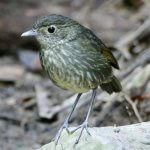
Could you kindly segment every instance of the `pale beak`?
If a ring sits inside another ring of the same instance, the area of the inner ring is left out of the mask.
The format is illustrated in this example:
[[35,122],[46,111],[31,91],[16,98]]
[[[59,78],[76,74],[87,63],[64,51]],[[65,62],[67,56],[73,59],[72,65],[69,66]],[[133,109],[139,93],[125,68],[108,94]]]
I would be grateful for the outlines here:
[[32,30],[34,29],[27,31],[21,34],[21,37],[28,36],[36,36],[37,34],[36,30]]

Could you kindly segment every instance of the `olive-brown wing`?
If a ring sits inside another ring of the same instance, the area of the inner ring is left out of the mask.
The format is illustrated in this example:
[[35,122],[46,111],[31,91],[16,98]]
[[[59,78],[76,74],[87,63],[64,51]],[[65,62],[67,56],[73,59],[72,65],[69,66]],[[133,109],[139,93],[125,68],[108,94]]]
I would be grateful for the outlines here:
[[107,48],[103,48],[102,50],[102,54],[110,63],[114,68],[119,69],[119,65],[116,59],[113,55],[111,51]]

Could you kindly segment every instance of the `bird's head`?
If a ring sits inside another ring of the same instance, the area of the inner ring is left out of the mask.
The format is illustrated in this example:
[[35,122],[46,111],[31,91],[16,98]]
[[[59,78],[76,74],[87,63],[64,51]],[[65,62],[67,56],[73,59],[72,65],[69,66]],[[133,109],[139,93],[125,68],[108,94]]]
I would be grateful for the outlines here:
[[23,33],[21,36],[35,36],[42,46],[54,45],[61,42],[67,42],[67,40],[70,40],[76,36],[77,36],[81,29],[81,26],[75,21],[67,17],[61,16],[62,15],[57,15],[53,14],[39,19],[35,24],[32,29],[28,31]]

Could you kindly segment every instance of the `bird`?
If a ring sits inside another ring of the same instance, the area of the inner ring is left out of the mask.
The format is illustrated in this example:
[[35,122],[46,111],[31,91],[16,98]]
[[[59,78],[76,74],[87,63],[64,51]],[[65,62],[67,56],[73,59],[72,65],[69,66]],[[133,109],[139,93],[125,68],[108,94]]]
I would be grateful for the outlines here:
[[90,132],[88,130],[88,122],[91,111],[95,100],[96,92],[99,87],[103,90],[110,94],[120,92],[122,89],[121,83],[113,73],[113,68],[118,69],[120,68],[116,59],[109,48],[89,29],[85,27],[76,21],[68,17],[57,14],[51,14],[38,19],[31,30],[25,32],[20,36],[35,36],[40,45],[39,55],[42,68],[43,68],[52,82],[59,87],[63,89],[78,93],[74,103],[70,112],[62,125],[58,131],[54,139],[57,145],[62,132],[65,128],[69,133],[69,121],[80,98],[82,94],[92,90],[88,112],[87,113],[85,119],[82,124],[77,127],[74,131],[75,131],[81,128],[78,138],[76,140],[75,144],[78,143],[82,135],[84,128],[90,136]]

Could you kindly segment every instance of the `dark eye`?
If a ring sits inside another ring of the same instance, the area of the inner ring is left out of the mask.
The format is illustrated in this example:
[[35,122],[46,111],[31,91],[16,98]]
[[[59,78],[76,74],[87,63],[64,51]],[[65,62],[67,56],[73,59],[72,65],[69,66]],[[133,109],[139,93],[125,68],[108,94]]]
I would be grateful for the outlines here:
[[49,34],[50,33],[54,33],[56,29],[56,27],[54,26],[50,26],[48,29]]

